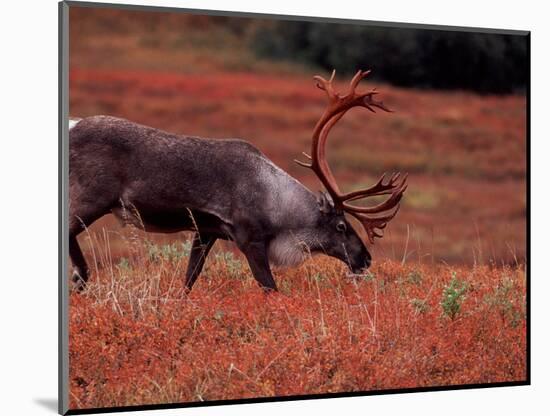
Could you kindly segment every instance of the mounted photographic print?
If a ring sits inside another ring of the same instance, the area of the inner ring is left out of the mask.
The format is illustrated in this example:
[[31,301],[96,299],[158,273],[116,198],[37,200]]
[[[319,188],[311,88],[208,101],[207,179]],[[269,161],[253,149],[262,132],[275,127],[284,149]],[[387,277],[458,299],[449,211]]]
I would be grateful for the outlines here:
[[66,1],[60,4],[60,414],[320,398],[528,384],[530,380],[529,337],[529,32],[250,14]]

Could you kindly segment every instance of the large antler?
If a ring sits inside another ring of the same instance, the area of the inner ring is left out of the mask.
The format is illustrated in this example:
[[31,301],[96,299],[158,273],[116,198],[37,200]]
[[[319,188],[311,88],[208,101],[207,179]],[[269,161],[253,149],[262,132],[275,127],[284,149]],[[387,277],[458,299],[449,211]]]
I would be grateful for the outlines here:
[[[352,215],[360,221],[366,230],[369,239],[372,244],[375,237],[382,237],[381,231],[385,228],[387,224],[397,213],[402,196],[407,187],[406,180],[408,175],[394,174],[384,184],[386,173],[371,187],[345,194],[341,192],[338,186],[326,159],[326,140],[331,129],[351,107],[364,107],[373,112],[375,107],[387,112],[391,111],[380,101],[375,101],[374,96],[379,93],[374,89],[365,93],[357,93],[356,89],[360,81],[369,74],[370,71],[358,71],[351,81],[347,94],[343,95],[336,93],[332,84],[335,74],[335,70],[328,81],[320,76],[314,76],[317,87],[325,91],[328,98],[328,105],[315,127],[312,138],[312,149],[311,156],[304,154],[312,163],[306,163],[296,160],[299,165],[312,169],[319,178],[332,198],[336,207],[345,211]],[[389,198],[377,205],[370,207],[357,206],[349,203],[356,200],[378,195],[390,195]]]

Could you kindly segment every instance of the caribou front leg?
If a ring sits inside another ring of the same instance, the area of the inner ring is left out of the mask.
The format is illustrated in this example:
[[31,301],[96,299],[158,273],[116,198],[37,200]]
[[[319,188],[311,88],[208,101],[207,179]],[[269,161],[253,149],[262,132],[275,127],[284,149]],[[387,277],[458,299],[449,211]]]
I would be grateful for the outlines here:
[[268,259],[266,242],[250,242],[240,247],[248,262],[253,275],[264,291],[268,292],[277,291],[277,287],[271,272]]

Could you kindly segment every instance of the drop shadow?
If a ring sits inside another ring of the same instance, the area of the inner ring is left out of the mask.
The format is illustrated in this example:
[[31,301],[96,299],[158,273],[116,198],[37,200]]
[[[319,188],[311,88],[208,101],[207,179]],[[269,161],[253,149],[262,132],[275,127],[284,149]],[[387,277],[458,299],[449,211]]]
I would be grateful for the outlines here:
[[35,403],[52,412],[57,414],[58,408],[58,402],[57,398],[35,398],[34,401]]

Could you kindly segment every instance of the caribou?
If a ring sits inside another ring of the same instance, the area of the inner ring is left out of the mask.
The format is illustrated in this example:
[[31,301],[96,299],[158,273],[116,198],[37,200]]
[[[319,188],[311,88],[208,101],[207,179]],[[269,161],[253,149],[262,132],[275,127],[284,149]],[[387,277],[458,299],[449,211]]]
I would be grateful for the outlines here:
[[[329,166],[326,156],[326,141],[331,128],[353,107],[363,107],[373,112],[376,108],[387,112],[392,111],[374,97],[379,93],[375,89],[362,93],[356,91],[358,85],[371,71],[358,71],[351,81],[346,94],[336,93],[333,84],[335,70],[328,81],[319,75],[314,77],[317,87],[325,92],[328,104],[313,130],[311,154],[304,153],[309,162],[295,160],[299,165],[310,168],[326,189],[316,194],[276,165],[248,141],[237,139],[213,139],[174,134],[116,117],[100,115],[70,121],[69,129],[69,252],[73,267],[72,280],[76,291],[84,289],[90,273],[77,239],[78,235],[101,216],[111,213],[126,225],[131,224],[150,232],[172,233],[186,230],[194,232],[184,288],[189,292],[200,274],[209,251],[218,239],[232,241],[245,256],[253,276],[262,288],[269,292],[277,290],[271,266],[295,267],[312,255],[319,253],[334,257],[345,263],[353,274],[363,273],[373,261],[366,244],[344,214],[354,217],[364,228],[370,244],[380,237],[388,222],[395,217],[407,185],[407,176],[396,173],[387,177],[385,173],[375,184],[367,188],[347,193],[341,191]],[[390,195],[384,201],[372,206],[358,205],[356,201],[379,195]]]

